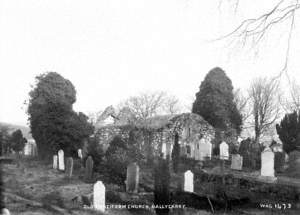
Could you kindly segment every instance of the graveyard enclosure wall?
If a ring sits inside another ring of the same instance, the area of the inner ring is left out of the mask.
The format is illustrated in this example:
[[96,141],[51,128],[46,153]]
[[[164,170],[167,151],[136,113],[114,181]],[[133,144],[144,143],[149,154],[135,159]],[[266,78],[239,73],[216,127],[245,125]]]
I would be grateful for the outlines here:
[[146,120],[141,123],[138,123],[134,125],[124,124],[126,125],[113,124],[100,127],[97,129],[96,134],[101,145],[106,149],[114,137],[119,136],[126,141],[128,140],[130,132],[133,132],[144,152],[150,152],[156,155],[161,154],[163,144],[166,144],[167,154],[170,154],[175,141],[175,135],[178,135],[178,142],[180,146],[185,148],[189,145],[190,149],[189,156],[193,158],[195,154],[193,150],[196,150],[196,145],[199,141],[202,138],[210,142],[215,138],[215,129],[200,116],[192,113],[183,113],[185,114],[173,115],[167,115],[154,117]]

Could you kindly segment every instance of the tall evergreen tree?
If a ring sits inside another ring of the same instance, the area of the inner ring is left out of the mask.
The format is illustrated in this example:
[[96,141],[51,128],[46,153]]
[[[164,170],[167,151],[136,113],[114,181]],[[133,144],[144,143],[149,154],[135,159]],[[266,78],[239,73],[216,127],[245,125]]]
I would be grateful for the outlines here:
[[204,80],[201,84],[199,92],[196,93],[196,99],[193,104],[192,112],[200,115],[207,121],[216,128],[223,130],[230,128],[235,128],[238,134],[241,132],[242,121],[242,117],[237,108],[236,104],[234,103],[233,88],[231,80],[230,80],[222,69],[217,67],[209,71]]
[[37,142],[38,152],[41,158],[45,159],[50,158],[52,154],[57,152],[60,149],[64,149],[66,156],[72,156],[72,154],[76,154],[77,150],[82,144],[84,139],[88,138],[93,132],[93,127],[87,120],[88,118],[82,113],[77,113],[73,111],[73,105],[76,100],[76,93],[75,88],[71,82],[55,72],[48,72],[36,77],[36,84],[30,92],[29,97],[28,111],[31,130],[32,135]]

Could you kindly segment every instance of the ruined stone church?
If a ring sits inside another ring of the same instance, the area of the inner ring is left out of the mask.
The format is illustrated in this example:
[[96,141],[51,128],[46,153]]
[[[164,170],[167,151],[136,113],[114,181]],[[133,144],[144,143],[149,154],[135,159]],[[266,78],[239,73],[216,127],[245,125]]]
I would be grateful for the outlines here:
[[141,149],[146,153],[152,153],[158,155],[161,153],[165,156],[171,155],[172,149],[176,141],[180,146],[180,155],[186,157],[198,160],[202,160],[206,157],[211,157],[213,147],[211,143],[215,136],[215,129],[199,115],[192,113],[185,113],[173,115],[164,115],[152,117],[138,123],[132,123],[128,118],[124,117],[126,114],[117,115],[111,106],[106,109],[100,117],[96,125],[96,134],[99,140],[99,142],[105,150],[114,137],[119,136],[123,139],[128,139],[131,131],[139,134],[139,141]]

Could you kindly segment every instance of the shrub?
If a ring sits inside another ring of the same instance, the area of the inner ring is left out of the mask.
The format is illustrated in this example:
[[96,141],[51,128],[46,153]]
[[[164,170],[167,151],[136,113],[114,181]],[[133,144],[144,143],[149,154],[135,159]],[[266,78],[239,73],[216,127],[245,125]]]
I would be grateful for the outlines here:
[[126,178],[126,174],[127,166],[132,160],[129,155],[128,148],[127,144],[121,138],[117,136],[111,142],[105,154],[105,165],[107,173],[109,174],[112,181],[118,184],[124,184],[124,182]]
[[103,148],[102,147],[98,142],[98,141],[97,137],[91,137],[90,139],[89,137],[86,148],[83,159],[83,164],[85,164],[86,160],[89,156],[91,156],[94,162],[94,170],[97,171],[101,171],[101,164],[103,164],[104,154]]
[[283,145],[283,150],[287,153],[289,153],[295,150],[299,147],[300,147],[300,112],[295,111],[292,113],[286,114],[279,124],[276,125],[276,129],[280,139],[282,141]]
[[285,153],[281,152],[275,152],[274,164],[274,168],[276,172],[283,172],[283,170],[285,162]]
[[298,151],[291,151],[289,155],[289,160],[288,165],[289,165],[286,171],[286,174],[291,177],[300,178],[300,152]]

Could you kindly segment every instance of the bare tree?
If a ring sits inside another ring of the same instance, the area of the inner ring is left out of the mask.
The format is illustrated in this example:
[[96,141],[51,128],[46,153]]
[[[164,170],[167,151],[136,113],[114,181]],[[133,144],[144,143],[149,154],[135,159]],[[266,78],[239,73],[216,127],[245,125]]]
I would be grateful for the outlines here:
[[137,119],[146,119],[150,117],[152,117],[159,114],[174,114],[180,112],[181,108],[179,104],[179,100],[174,96],[170,96],[165,92],[161,91],[157,91],[155,92],[143,92],[136,96],[133,96],[128,99],[120,105],[119,104],[119,109],[123,107],[126,107],[130,109]]
[[248,103],[249,101],[249,96],[247,97],[244,96],[241,90],[242,89],[237,89],[233,92],[234,98],[234,102],[236,105],[239,112],[242,116],[242,120],[244,125],[245,123],[250,116],[251,115],[251,111],[250,111]]
[[[285,72],[288,78],[289,78],[287,73],[288,61],[290,49],[290,45],[295,23],[295,16],[298,11],[300,7],[299,0],[277,0],[274,4],[269,10],[262,14],[258,16],[243,20],[236,28],[227,34],[218,39],[230,38],[234,40],[238,40],[244,47],[247,43],[251,43],[252,46],[255,46],[266,37],[267,33],[271,31],[276,25],[288,23],[289,28],[288,32],[287,44],[286,48],[285,61],[283,66],[279,74],[279,78]],[[233,0],[237,9],[239,5],[240,0]],[[226,0],[230,2],[232,0]],[[224,0],[220,0],[221,2]]]
[[163,108],[165,113],[168,114],[175,114],[179,113],[182,109],[181,105],[180,104],[179,100],[176,96],[172,95],[168,95],[170,96],[166,96],[164,100],[165,100],[164,103]]
[[262,135],[270,129],[270,128],[280,116],[280,94],[279,83],[276,79],[258,78],[252,82],[249,91],[249,98],[251,103],[251,107],[255,134],[255,140],[258,144]]
[[298,85],[294,80],[290,85],[289,95],[287,96],[288,98],[284,101],[283,106],[284,110],[287,112],[299,111],[300,109],[300,85]]

